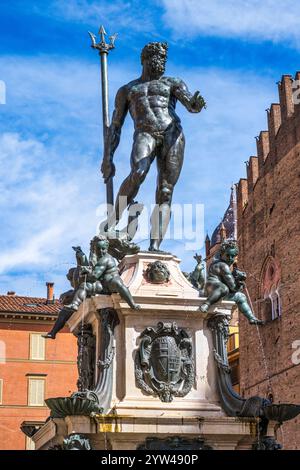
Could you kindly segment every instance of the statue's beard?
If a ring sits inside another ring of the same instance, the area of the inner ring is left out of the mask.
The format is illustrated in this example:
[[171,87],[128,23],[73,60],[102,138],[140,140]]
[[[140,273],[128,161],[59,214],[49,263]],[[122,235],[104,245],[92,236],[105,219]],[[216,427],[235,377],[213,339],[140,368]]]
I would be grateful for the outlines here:
[[158,57],[153,57],[149,63],[149,68],[151,75],[155,77],[159,77],[163,75],[165,71],[165,61]]

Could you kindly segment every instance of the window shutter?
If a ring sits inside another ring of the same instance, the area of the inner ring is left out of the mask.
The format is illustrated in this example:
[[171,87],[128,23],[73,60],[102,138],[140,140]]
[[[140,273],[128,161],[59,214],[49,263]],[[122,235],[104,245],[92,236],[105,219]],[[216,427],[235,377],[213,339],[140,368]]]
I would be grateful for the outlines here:
[[43,338],[41,334],[31,334],[30,337],[30,359],[35,360],[44,360],[45,358],[45,338]]
[[29,379],[29,389],[28,404],[31,406],[44,406],[44,400],[45,384],[45,380],[41,379]]
[[35,450],[35,444],[34,442],[30,437],[26,436],[26,450]]
[[44,404],[44,389],[45,381],[43,380],[37,380],[37,404],[45,405]]

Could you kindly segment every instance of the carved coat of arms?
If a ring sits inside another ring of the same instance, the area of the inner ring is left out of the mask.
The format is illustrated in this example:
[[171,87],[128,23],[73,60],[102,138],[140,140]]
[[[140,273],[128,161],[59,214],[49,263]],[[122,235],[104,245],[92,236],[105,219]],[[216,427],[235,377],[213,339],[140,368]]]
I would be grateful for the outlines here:
[[184,396],[191,390],[195,378],[193,352],[192,340],[186,331],[177,327],[176,323],[167,323],[159,322],[156,328],[149,327],[144,330],[140,336],[141,342],[135,358],[135,374],[137,386],[142,389],[145,393],[158,396],[162,402],[171,402],[174,396],[180,397]]

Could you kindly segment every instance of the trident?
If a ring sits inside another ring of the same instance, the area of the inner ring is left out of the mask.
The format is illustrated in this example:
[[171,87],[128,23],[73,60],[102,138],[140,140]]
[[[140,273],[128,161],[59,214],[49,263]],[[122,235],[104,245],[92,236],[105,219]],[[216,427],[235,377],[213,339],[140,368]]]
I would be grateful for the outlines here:
[[[106,44],[105,37],[107,34],[103,26],[101,26],[98,33],[101,39],[99,43],[96,42],[96,37],[93,33],[89,32],[90,37],[92,42],[91,48],[99,50],[99,52],[101,63],[101,77],[102,99],[103,132],[103,150],[105,154],[105,152],[109,127],[109,117],[108,94],[108,85],[107,62],[107,58],[109,51],[115,47],[114,43],[117,36],[117,33],[109,37],[110,42]],[[111,211],[114,203],[113,184],[113,179],[111,176],[106,182],[106,188],[107,210],[108,214]]]

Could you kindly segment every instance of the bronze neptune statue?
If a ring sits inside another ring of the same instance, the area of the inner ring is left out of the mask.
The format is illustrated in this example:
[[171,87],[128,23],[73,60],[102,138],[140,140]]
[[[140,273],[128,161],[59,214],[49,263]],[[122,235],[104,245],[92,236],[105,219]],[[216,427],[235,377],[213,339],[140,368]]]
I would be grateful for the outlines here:
[[[156,206],[151,217],[151,232],[150,251],[158,251],[168,226],[170,218],[170,210],[174,187],[179,177],[183,162],[185,141],[180,121],[175,111],[176,104],[178,99],[190,113],[198,113],[206,106],[205,101],[198,91],[192,96],[185,84],[181,79],[164,76],[168,47],[166,43],[158,42],[151,42],[144,47],[141,54],[142,72],[140,77],[121,87],[117,93],[112,120],[108,130],[103,161],[101,169],[106,182],[114,176],[115,172],[113,157],[120,141],[121,130],[128,110],[134,122],[134,133],[132,150],[130,159],[131,171],[121,185],[115,204],[114,210],[108,218],[105,229],[113,229],[118,224],[124,210],[133,203],[141,185],[145,179],[152,163],[156,157],[158,172],[156,195]],[[125,208],[120,200],[121,195],[126,201]]]

